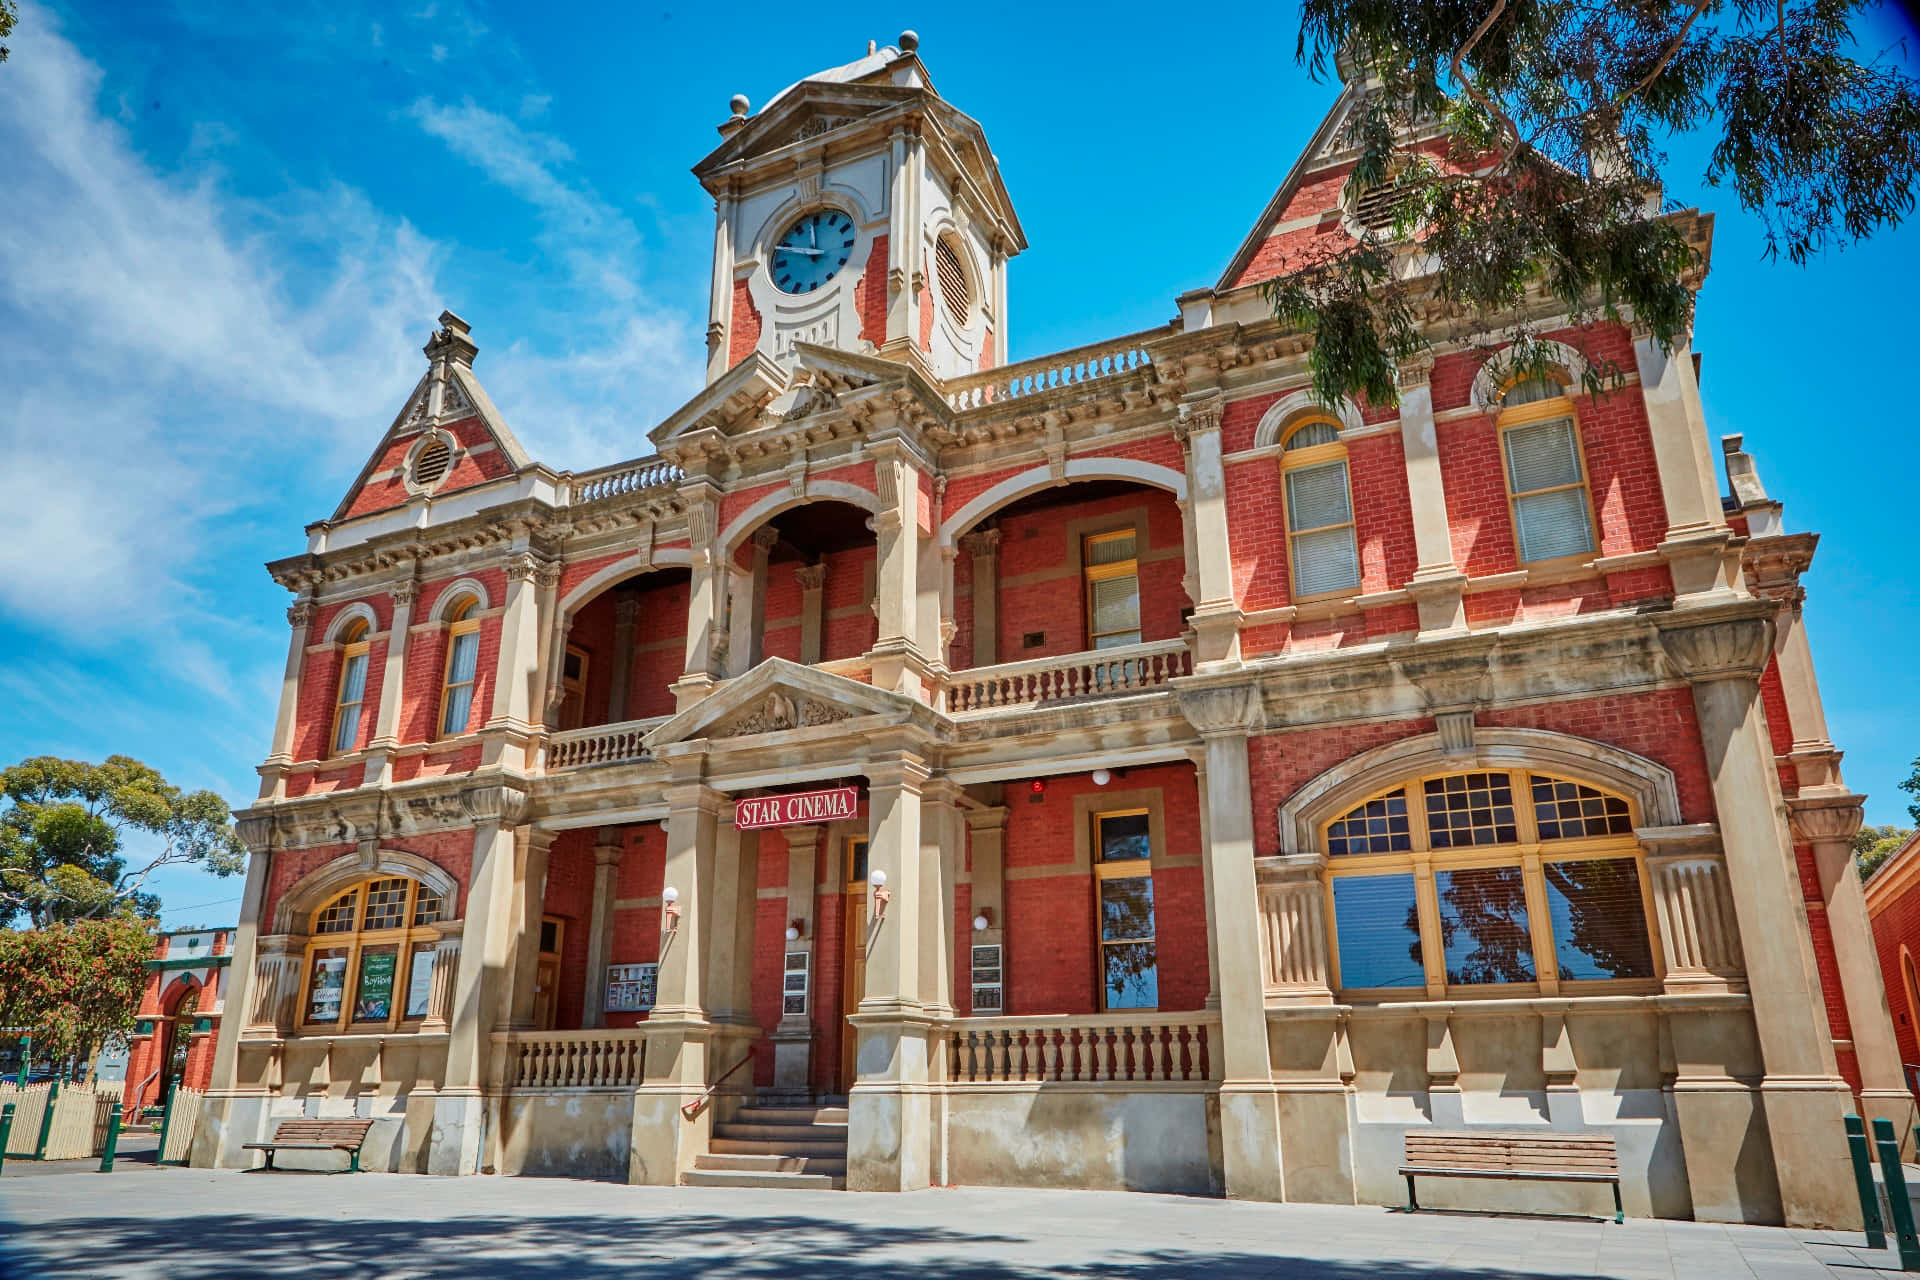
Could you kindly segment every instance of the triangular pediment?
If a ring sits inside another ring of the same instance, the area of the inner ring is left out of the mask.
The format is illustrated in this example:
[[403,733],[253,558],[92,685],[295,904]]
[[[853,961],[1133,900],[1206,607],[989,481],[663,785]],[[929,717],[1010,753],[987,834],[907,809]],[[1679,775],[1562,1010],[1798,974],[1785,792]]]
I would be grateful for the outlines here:
[[790,733],[859,720],[862,730],[880,724],[915,724],[933,730],[944,718],[914,698],[780,658],[768,658],[745,675],[729,681],[717,691],[649,732],[645,744],[652,751],[671,744],[702,739],[717,740]]
[[656,446],[703,432],[714,431],[727,436],[736,436],[761,425],[762,410],[790,388],[792,373],[763,353],[755,350],[698,393],[648,434]]

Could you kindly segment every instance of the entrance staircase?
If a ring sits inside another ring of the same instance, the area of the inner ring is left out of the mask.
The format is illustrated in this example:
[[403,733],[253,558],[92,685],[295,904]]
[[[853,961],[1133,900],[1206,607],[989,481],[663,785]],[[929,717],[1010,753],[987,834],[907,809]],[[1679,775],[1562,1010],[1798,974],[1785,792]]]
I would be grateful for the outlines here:
[[681,1185],[716,1187],[779,1187],[813,1189],[844,1189],[847,1157],[847,1111],[844,1099],[836,1098],[798,1106],[743,1106],[730,1121],[715,1125],[709,1153],[695,1157],[695,1168],[682,1175]]

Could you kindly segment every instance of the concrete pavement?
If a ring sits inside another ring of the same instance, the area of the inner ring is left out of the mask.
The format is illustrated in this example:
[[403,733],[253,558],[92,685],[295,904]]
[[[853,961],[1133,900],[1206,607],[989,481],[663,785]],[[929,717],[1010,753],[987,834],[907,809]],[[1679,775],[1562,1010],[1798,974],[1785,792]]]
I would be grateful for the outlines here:
[[1821,1280],[1900,1275],[1890,1252],[1867,1253],[1860,1236],[1643,1220],[1626,1223],[1396,1212],[1374,1207],[1250,1204],[1154,1195],[974,1188],[895,1196],[821,1192],[645,1188],[553,1179],[230,1173],[134,1166],[129,1175],[15,1176],[11,1165],[0,1195],[0,1277],[200,1280],[268,1274],[461,1280],[513,1276],[535,1280],[794,1277],[1133,1280],[1377,1280],[1602,1277],[1614,1280]]

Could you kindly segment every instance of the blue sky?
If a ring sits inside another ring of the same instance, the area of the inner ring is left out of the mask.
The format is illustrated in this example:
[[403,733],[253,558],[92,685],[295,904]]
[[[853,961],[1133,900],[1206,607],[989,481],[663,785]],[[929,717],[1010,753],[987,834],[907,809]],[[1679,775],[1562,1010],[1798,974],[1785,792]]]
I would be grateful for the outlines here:
[[[425,0],[390,7],[338,0],[257,5],[147,2],[24,7],[0,83],[0,573],[0,757],[137,755],[178,783],[249,802],[270,732],[286,638],[285,597],[259,566],[301,548],[303,524],[329,513],[425,365],[418,351],[443,305],[473,324],[481,379],[532,453],[555,467],[596,465],[645,452],[644,432],[700,385],[712,207],[686,170],[714,144],[732,93],[762,104],[788,83],[914,28],[939,90],[987,128],[1033,247],[1012,265],[1009,332],[1016,360],[1166,322],[1178,292],[1213,282],[1333,97],[1293,63],[1293,7],[1236,10],[1232,22],[1166,22],[1164,6],[911,8],[887,5],[613,5],[576,11]],[[1757,225],[1699,182],[1704,149],[1681,140],[1670,195],[1719,212],[1714,260],[1696,331],[1712,432],[1742,431],[1791,527],[1822,532],[1808,616],[1835,739],[1874,822],[1905,821],[1905,766],[1920,750],[1920,696],[1911,670],[1920,606],[1902,520],[1914,472],[1913,430],[1882,390],[1905,385],[1920,229],[1907,228],[1801,269],[1762,262]],[[169,925],[232,920],[240,884],[185,871],[160,877]]]

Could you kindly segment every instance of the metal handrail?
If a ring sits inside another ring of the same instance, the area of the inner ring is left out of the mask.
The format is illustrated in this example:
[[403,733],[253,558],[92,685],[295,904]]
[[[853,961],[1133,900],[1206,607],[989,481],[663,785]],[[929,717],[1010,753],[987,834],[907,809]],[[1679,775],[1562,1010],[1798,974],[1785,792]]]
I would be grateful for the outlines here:
[[708,1086],[699,1098],[682,1106],[681,1110],[684,1117],[688,1120],[695,1119],[723,1083],[754,1058],[759,1052],[758,1043],[749,1045],[746,1055]]
[[[140,1101],[148,1084],[158,1078],[161,1073],[161,1069],[157,1068],[137,1085],[130,1096],[123,1090],[123,1104],[130,1100],[133,1107],[133,1114],[137,1117],[139,1110],[143,1109],[140,1105]],[[156,1096],[156,1102],[160,1101]]]

